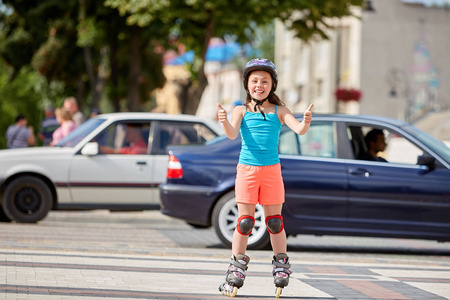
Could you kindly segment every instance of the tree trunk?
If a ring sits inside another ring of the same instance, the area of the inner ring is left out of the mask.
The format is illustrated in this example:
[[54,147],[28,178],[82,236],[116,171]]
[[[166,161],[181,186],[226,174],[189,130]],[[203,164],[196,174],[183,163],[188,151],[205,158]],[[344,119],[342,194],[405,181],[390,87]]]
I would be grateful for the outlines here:
[[99,103],[102,95],[106,80],[107,73],[105,64],[106,56],[107,51],[105,47],[100,48],[100,63],[98,67],[97,72],[94,71],[92,60],[91,47],[84,47],[84,54],[86,67],[91,87],[92,101],[90,106],[91,110],[94,108],[98,108]]
[[127,107],[129,111],[139,111],[140,106],[139,91],[139,79],[141,71],[141,49],[140,44],[142,33],[142,29],[136,25],[131,28],[131,45],[130,58],[129,81],[129,87],[127,100]]
[[208,20],[205,32],[203,43],[203,50],[200,57],[201,65],[198,72],[197,81],[193,82],[190,80],[184,83],[180,83],[180,87],[179,89],[178,96],[182,113],[195,115],[201,99],[201,97],[205,89],[208,84],[208,81],[205,73],[206,53],[208,49],[209,43],[213,35],[215,29],[215,25],[212,11],[207,11],[208,15]]
[[117,38],[117,32],[115,35],[111,35],[109,41],[110,41],[109,46],[109,55],[110,69],[111,91],[109,98],[111,99],[115,113],[120,111],[120,96],[118,91],[119,83],[119,68],[117,58],[117,51],[118,47]]
[[81,76],[80,75],[77,79],[76,84],[76,98],[79,105],[81,112],[84,106],[84,82]]
[[93,96],[93,100],[91,106],[91,112],[93,108],[97,108],[99,107],[99,103],[101,99],[106,82],[108,74],[106,65],[107,57],[107,48],[103,46],[100,50],[100,63],[98,68],[96,84],[95,89]]

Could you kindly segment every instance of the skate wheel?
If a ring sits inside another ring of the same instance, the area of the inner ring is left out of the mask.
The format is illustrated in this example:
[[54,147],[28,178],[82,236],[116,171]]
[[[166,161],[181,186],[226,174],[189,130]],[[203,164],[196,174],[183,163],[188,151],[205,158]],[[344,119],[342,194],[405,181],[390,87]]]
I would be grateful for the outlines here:
[[226,286],[225,288],[221,290],[222,295],[230,297],[235,297],[237,293],[238,289],[237,287],[230,286]]
[[237,293],[238,289],[237,287],[233,287],[233,289],[230,295],[230,297],[235,297]]
[[282,292],[282,288],[281,287],[277,287],[275,292],[276,294],[276,298],[280,298]]

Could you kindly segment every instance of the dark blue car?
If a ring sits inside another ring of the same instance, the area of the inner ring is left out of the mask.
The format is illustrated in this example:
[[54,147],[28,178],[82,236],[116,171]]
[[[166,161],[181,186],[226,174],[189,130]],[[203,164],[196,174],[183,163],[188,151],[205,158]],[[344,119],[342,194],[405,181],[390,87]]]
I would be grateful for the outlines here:
[[[284,126],[280,136],[279,151],[286,194],[283,209],[284,224],[287,235],[303,234],[388,237],[450,241],[450,149],[444,144],[409,124],[395,120],[373,116],[315,115],[307,135],[299,136]],[[230,246],[238,214],[234,196],[235,177],[240,147],[240,138],[231,141],[225,137],[220,137],[202,146],[177,146],[169,147],[170,160],[167,175],[167,183],[159,186],[162,214],[182,219],[196,227],[207,227],[213,225],[220,239],[226,246]],[[373,129],[382,129],[388,147],[379,155],[388,161],[372,161],[359,159],[368,148],[363,137]],[[255,228],[249,239],[249,249],[259,249],[265,247],[270,241],[264,222],[263,208],[257,207]]]

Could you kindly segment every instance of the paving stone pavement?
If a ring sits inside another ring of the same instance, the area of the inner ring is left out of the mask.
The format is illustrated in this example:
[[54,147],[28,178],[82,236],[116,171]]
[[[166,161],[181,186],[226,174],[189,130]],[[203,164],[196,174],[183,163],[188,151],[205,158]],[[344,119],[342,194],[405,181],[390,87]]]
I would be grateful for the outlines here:
[[[133,223],[120,221],[121,215],[116,215],[115,221],[101,222],[108,219],[98,212],[89,219],[80,219],[80,223],[75,222],[76,215],[54,215],[40,225],[30,224],[0,224],[0,299],[228,299],[218,293],[217,287],[223,281],[231,250],[217,247],[210,231],[196,230],[168,219],[156,217],[154,226],[150,226],[151,219],[133,214]],[[431,300],[450,299],[450,256],[437,254],[405,254],[309,251],[289,251],[293,273],[288,287],[283,290],[282,299],[318,299],[322,300],[341,299],[349,300],[390,299],[404,299]],[[271,250],[247,251],[251,259],[244,287],[239,290],[236,299],[274,299],[274,288],[271,275]],[[184,239],[194,238],[191,247],[181,246],[176,241],[180,236],[173,233],[179,231]],[[413,244],[422,245],[420,241],[409,241]],[[174,232],[164,231],[172,226]],[[197,234],[206,238],[197,240]],[[210,245],[200,247],[201,243]]]

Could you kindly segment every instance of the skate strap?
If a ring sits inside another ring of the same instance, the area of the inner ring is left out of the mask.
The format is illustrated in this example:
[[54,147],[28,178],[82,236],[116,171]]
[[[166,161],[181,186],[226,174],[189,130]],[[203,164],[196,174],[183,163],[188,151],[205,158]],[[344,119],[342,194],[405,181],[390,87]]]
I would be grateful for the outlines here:
[[232,268],[228,269],[228,274],[230,273],[237,272],[243,275],[244,279],[246,276],[246,275],[245,271],[240,268],[234,267],[230,267]]
[[292,275],[292,271],[288,270],[290,269],[282,268],[274,268],[272,272],[272,274],[276,274],[278,272],[282,272],[290,275],[291,273]]
[[245,265],[240,263],[239,262],[232,259],[230,260],[230,264],[234,265],[236,267],[245,271],[249,268]]
[[288,263],[281,263],[277,261],[273,260],[272,263],[275,266],[273,267],[280,268],[288,269],[292,266]]

